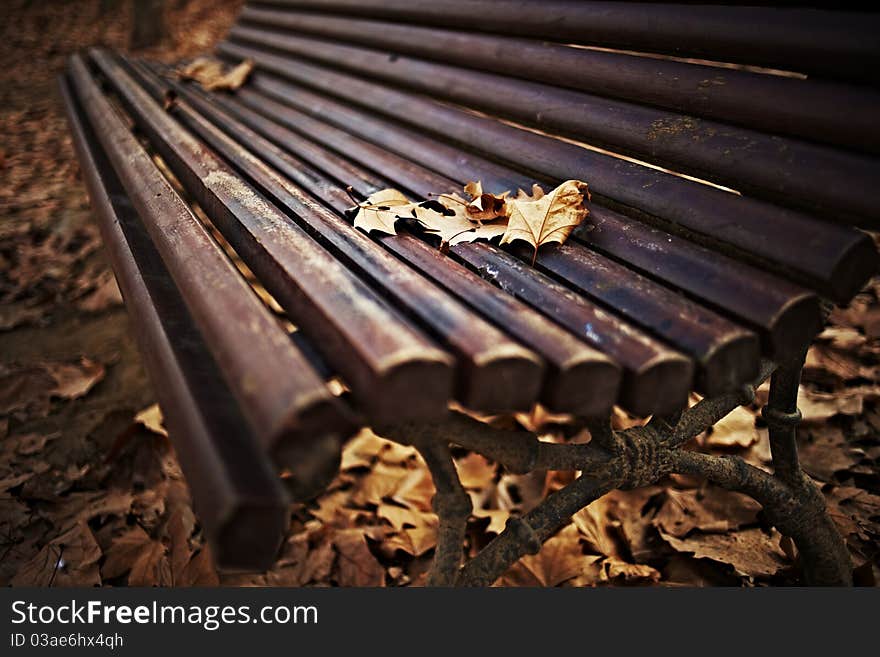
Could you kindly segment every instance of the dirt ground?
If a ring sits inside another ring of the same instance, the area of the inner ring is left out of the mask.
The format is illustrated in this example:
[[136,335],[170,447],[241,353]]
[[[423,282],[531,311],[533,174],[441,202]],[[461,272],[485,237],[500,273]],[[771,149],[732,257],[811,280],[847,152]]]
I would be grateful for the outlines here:
[[[6,0],[0,10],[0,130],[0,493],[0,584],[49,586],[148,585],[416,585],[422,583],[436,540],[436,518],[429,509],[434,486],[416,453],[362,431],[345,450],[342,471],[327,493],[311,504],[291,507],[291,533],[270,573],[219,574],[213,565],[141,364],[115,281],[105,261],[60,104],[55,79],[69,54],[96,43],[126,49],[129,31],[129,2],[100,0],[75,2]],[[796,556],[788,542],[764,522],[758,506],[747,498],[681,476],[639,491],[611,494],[578,514],[538,555],[526,557],[499,580],[501,585],[759,585],[792,583],[797,574]],[[848,309],[838,309],[809,357],[800,404],[805,416],[801,439],[804,468],[821,485],[831,511],[850,548],[858,584],[876,585],[880,565],[880,280],[873,281]],[[514,477],[478,455],[458,452],[457,466],[478,510],[468,532],[469,551],[476,551],[502,529],[507,516],[528,510],[546,492],[565,484],[568,477],[554,472]],[[175,0],[167,2],[168,35],[159,47],[137,53],[169,61],[207,51],[228,30],[241,1]],[[694,447],[717,453],[736,453],[765,468],[769,462],[766,430],[755,408],[737,410]],[[528,425],[546,420],[534,415],[503,420]],[[544,433],[548,441],[559,438],[551,422]],[[621,413],[616,419],[620,426],[632,420]]]

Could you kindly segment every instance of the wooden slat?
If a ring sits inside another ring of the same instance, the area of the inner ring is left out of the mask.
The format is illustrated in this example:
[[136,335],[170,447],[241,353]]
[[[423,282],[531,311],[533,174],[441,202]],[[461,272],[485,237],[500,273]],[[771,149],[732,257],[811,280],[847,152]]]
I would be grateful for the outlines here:
[[104,243],[132,320],[132,328],[162,410],[165,422],[193,498],[193,504],[212,545],[214,557],[222,567],[261,570],[270,567],[287,525],[288,502],[270,461],[244,419],[182,299],[104,153],[97,147],[97,139],[73,96],[67,79],[61,78],[61,92],[74,143]]
[[389,421],[442,416],[452,392],[452,360],[286,216],[232,171],[228,166],[171,118],[120,66],[105,53],[95,52],[91,55],[141,129],[181,181],[268,290],[289,313],[294,323],[308,336],[328,362],[344,377],[356,400],[370,417]]
[[[553,116],[562,109],[561,99],[577,103],[578,94],[556,93],[550,85],[646,104],[770,132],[872,152],[880,151],[880,138],[874,129],[875,108],[880,104],[880,92],[869,87],[811,79],[801,79],[574,47],[550,42],[481,34],[469,30],[446,30],[424,26],[247,7],[228,37],[234,40],[262,42],[314,60],[335,62],[344,67],[389,79],[460,94],[463,87],[481,83],[499,87],[496,76],[469,76],[469,68],[542,83],[538,85],[516,85],[517,95],[505,95],[503,100],[534,109],[532,114],[544,118],[542,109],[553,107]],[[444,81],[458,70],[465,76],[452,87]],[[486,89],[483,102],[497,98],[491,89]],[[840,121],[839,107],[847,107],[847,121]],[[425,63],[425,59],[454,65],[440,67]],[[363,45],[377,50],[351,47],[347,44]],[[302,38],[303,33],[321,38]],[[284,39],[275,30],[285,30]]]
[[624,371],[621,404],[639,415],[675,412],[683,407],[693,381],[694,367],[689,359],[643,333],[617,316],[607,312],[495,246],[480,242],[453,246],[450,252],[486,279],[545,314],[549,318],[572,331],[619,363]]
[[[695,385],[697,390],[708,396],[720,395],[757,377],[761,343],[755,334],[661,285],[621,265],[576,244],[544,246],[538,253],[536,265],[586,296],[610,308],[691,356],[699,365]],[[526,253],[524,259],[529,260],[532,254]]]
[[880,29],[880,17],[874,13],[851,11],[830,11],[799,7],[739,7],[651,2],[608,2],[549,0],[535,3],[518,0],[446,0],[441,3],[430,0],[261,0],[261,4],[282,5],[306,9],[487,32],[580,44],[597,45],[701,57],[716,61],[763,65],[839,78],[877,81],[880,77],[880,47],[875,36]]
[[758,331],[763,339],[765,356],[783,362],[800,356],[821,329],[823,322],[818,298],[803,288],[771,274],[719,254],[680,237],[629,219],[605,208],[595,206],[587,223],[575,230],[575,238],[596,249],[679,289],[717,309],[722,310]]
[[[103,95],[81,59],[74,56],[70,67],[72,82],[90,123],[101,128],[95,132],[139,215],[146,219],[145,225],[237,400],[266,450],[284,449],[286,443],[308,440],[326,433],[349,434],[352,424],[341,406],[330,394],[307,360],[296,350],[285,332],[253,293],[216,243],[163,176]],[[229,322],[228,317],[247,318],[247,322]]]

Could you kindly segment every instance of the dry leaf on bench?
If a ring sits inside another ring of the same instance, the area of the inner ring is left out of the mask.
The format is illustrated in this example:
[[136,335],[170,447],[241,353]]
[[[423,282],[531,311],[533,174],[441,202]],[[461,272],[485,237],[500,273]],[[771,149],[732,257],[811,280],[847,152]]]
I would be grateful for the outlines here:
[[589,212],[583,204],[584,199],[590,199],[587,185],[581,181],[569,180],[560,185],[550,193],[537,199],[528,199],[516,198],[508,201],[508,228],[501,242],[503,244],[519,240],[526,241],[534,247],[533,264],[537,254],[538,247],[549,242],[564,242],[574,228],[582,222]]
[[189,64],[178,71],[178,77],[183,80],[195,80],[204,88],[209,91],[222,90],[236,90],[244,84],[254,67],[253,61],[247,59],[228,70],[221,61],[211,57],[202,56],[195,59]]
[[376,231],[393,235],[397,234],[395,224],[401,214],[411,214],[413,209],[417,204],[409,200],[400,191],[393,189],[383,189],[369,196],[365,202],[358,204],[358,211],[354,219],[354,227],[359,228],[367,232]]
[[466,203],[466,211],[470,219],[478,222],[489,221],[506,216],[506,198],[510,192],[506,191],[499,195],[492,194],[484,192],[480,181],[475,182],[470,182],[465,185],[464,191],[471,196],[471,200]]

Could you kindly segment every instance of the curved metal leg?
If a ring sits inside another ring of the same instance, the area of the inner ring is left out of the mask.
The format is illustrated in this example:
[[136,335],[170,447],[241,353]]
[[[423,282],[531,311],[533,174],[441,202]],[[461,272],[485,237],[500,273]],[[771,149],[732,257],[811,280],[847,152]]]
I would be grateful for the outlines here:
[[[429,583],[439,585],[489,586],[523,555],[533,553],[578,511],[614,488],[628,489],[648,485],[673,472],[703,476],[718,485],[750,495],[763,506],[767,519],[797,545],[806,585],[851,585],[851,565],[847,547],[826,511],[823,495],[799,467],[795,429],[800,419],[796,400],[803,360],[780,366],[765,361],[757,381],[738,390],[701,402],[675,418],[661,418],[645,426],[614,433],[607,421],[587,422],[594,440],[588,444],[557,444],[542,442],[529,432],[495,429],[460,414],[451,414],[446,422],[432,425],[408,424],[376,430],[392,440],[415,445],[426,459],[438,490],[434,505],[440,517],[439,543]],[[481,453],[515,473],[536,470],[580,470],[580,478],[550,495],[523,517],[511,519],[506,529],[464,566],[460,567],[465,524],[470,511],[469,500],[460,485],[448,447],[449,441]],[[768,424],[775,473],[771,474],[735,457],[720,457],[678,449],[738,406],[754,399],[755,387],[772,374],[770,397],[762,413]]]

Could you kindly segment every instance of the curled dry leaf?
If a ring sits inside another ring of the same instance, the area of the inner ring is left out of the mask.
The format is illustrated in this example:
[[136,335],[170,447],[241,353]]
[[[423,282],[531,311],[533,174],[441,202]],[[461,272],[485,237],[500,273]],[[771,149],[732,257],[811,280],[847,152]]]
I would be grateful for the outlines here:
[[491,221],[500,217],[506,217],[506,198],[509,194],[508,190],[499,195],[496,195],[484,192],[480,181],[475,182],[470,182],[465,185],[464,191],[471,196],[471,200],[467,202],[465,208],[470,219],[478,222],[487,221]]
[[358,205],[358,211],[354,219],[354,227],[359,228],[367,232],[376,231],[393,235],[396,234],[395,224],[400,216],[406,214],[411,214],[413,208],[417,205],[411,201],[400,191],[393,189],[384,189],[369,196],[366,201]]
[[183,80],[194,80],[207,90],[211,91],[220,90],[235,90],[244,85],[254,66],[253,60],[247,59],[230,69],[226,68],[222,61],[212,57],[201,56],[197,58],[184,67],[178,70],[178,77]]
[[523,239],[533,245],[535,249],[548,242],[564,242],[570,233],[589,214],[582,201],[590,196],[585,182],[569,180],[546,195],[539,185],[533,185],[531,196],[521,189],[515,198],[510,198],[508,190],[498,194],[485,193],[480,182],[469,182],[464,188],[469,200],[456,193],[437,194],[435,201],[413,202],[397,189],[385,189],[373,194],[355,207],[354,226],[367,232],[376,231],[392,235],[396,234],[396,222],[400,219],[416,219],[428,232],[441,237],[441,248],[478,240],[490,240],[501,237],[501,244]]
[[508,212],[508,227],[501,242],[503,244],[519,240],[526,241],[534,247],[533,264],[537,255],[538,247],[549,242],[564,242],[575,227],[579,225],[589,213],[583,203],[584,199],[589,199],[589,192],[585,183],[573,179],[563,183],[547,195],[536,199],[512,199],[507,202]]

